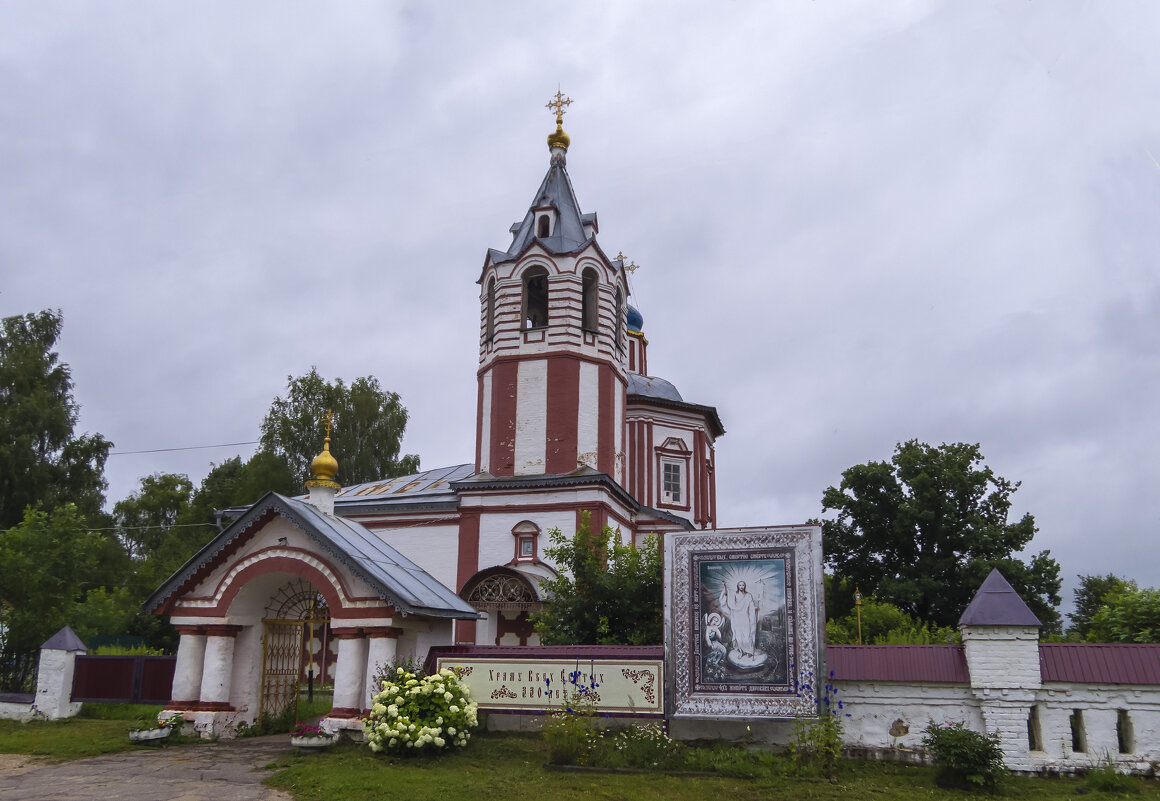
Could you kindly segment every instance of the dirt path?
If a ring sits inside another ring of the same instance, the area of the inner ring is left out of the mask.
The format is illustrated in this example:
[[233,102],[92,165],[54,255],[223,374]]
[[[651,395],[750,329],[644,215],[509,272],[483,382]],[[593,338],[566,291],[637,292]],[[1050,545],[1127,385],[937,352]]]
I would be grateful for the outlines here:
[[264,787],[260,782],[273,772],[263,767],[291,751],[286,734],[202,745],[171,747],[136,751],[50,765],[40,758],[0,754],[0,797],[6,801],[74,801],[80,799],[115,799],[119,801],[289,801],[290,795]]

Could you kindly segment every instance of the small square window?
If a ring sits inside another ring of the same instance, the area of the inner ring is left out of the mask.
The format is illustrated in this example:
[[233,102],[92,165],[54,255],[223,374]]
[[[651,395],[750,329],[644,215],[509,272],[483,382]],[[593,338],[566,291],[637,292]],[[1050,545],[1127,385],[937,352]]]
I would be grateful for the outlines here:
[[534,555],[534,540],[530,537],[521,537],[519,541],[519,552],[521,558],[532,558]]

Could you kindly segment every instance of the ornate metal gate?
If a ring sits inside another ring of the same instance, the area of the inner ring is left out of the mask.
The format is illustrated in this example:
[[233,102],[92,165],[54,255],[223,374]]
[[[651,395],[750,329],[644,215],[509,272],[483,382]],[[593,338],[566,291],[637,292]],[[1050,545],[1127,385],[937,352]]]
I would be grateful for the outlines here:
[[267,607],[268,616],[264,620],[262,681],[259,714],[262,719],[277,719],[292,709],[296,717],[301,684],[306,676],[325,682],[329,666],[329,611],[323,598],[309,583],[300,579],[289,583],[275,593]]

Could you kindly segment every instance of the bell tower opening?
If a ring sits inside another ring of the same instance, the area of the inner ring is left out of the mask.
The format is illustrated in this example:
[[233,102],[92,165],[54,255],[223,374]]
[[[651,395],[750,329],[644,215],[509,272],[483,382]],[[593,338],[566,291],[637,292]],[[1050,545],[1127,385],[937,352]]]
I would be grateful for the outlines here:
[[548,326],[548,271],[542,267],[532,267],[523,272],[523,328],[526,330]]
[[598,329],[597,271],[590,267],[583,270],[582,283],[582,326],[584,330],[594,332]]

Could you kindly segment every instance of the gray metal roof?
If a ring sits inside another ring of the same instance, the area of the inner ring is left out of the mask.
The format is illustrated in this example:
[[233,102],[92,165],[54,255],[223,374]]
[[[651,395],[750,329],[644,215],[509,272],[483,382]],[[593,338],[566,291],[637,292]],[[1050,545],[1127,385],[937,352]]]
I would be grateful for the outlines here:
[[422,506],[428,509],[444,508],[452,510],[458,507],[458,497],[451,484],[474,474],[474,464],[460,464],[430,470],[405,476],[363,483],[341,489],[336,497],[336,509],[345,514],[374,510],[395,511],[397,507],[411,507]]
[[997,569],[992,569],[961,616],[958,626],[1003,626],[1040,627],[1042,623],[1008,582]]
[[[494,263],[501,263],[517,259],[534,241],[538,241],[545,249],[554,254],[573,253],[593,239],[585,235],[584,222],[596,222],[596,214],[582,214],[563,161],[558,161],[550,166],[523,220],[512,226],[513,238],[507,251],[489,249],[489,256]],[[550,207],[557,211],[557,218],[552,237],[535,238],[535,209]]]
[[679,402],[684,402],[682,396],[672,383],[662,378],[646,376],[629,372],[628,379],[627,394],[651,398],[656,398]]
[[41,650],[57,650],[69,652],[76,651],[87,651],[87,647],[79,637],[70,627],[66,625],[41,645]]
[[714,437],[720,437],[726,433],[719,415],[715,407],[691,403],[684,401],[674,385],[664,379],[630,373],[628,377],[627,395],[629,401],[642,401],[693,412],[704,416]]
[[476,619],[479,614],[452,590],[446,587],[358,522],[347,518],[326,515],[306,501],[268,493],[167,580],[146,602],[146,609],[156,608],[210,562],[224,548],[235,541],[252,527],[263,525],[273,515],[281,516],[305,534],[331,556],[373,587],[380,596],[402,613],[443,618]]

